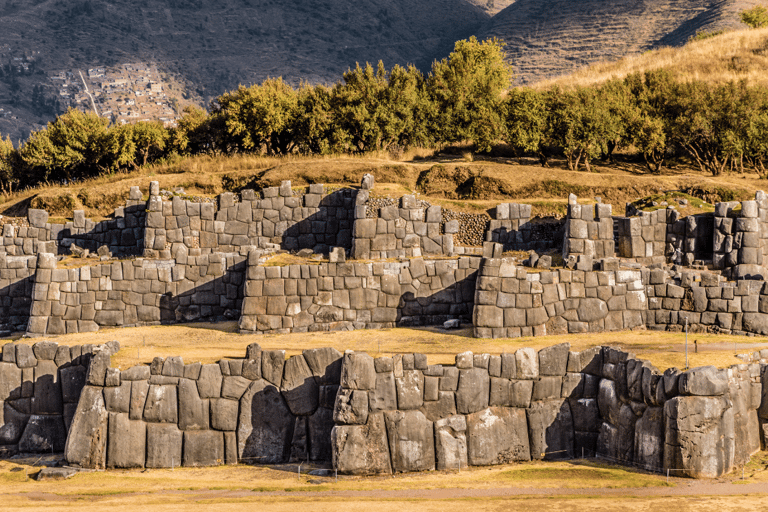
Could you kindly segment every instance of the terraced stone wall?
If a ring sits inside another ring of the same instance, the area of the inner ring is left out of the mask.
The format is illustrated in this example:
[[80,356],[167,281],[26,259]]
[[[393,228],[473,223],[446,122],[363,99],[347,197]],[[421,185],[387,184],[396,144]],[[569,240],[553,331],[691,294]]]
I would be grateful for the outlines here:
[[363,353],[345,353],[335,409],[332,442],[334,467],[344,474],[375,474],[482,466],[522,461],[597,457],[658,472],[672,469],[674,475],[711,478],[726,474],[760,448],[760,426],[757,414],[762,394],[759,364],[742,365],[721,371],[709,366],[682,372],[672,369],[661,374],[649,362],[635,359],[631,354],[607,346],[573,353],[566,343],[537,351],[526,348],[500,355],[463,353],[456,356],[456,366],[429,365],[424,354],[410,354],[373,358]]
[[28,323],[32,298],[36,260],[36,256],[15,256],[0,253],[0,331],[7,333],[24,331]]
[[47,253],[38,255],[27,330],[29,335],[61,334],[96,331],[101,327],[118,327],[209,320],[221,321],[240,318],[246,257],[235,254],[200,254],[199,249],[180,247],[174,260],[136,259],[110,262],[77,268],[57,268],[55,255]]
[[476,275],[481,258],[471,257],[432,260],[419,258],[401,261],[328,263],[282,266],[259,266],[258,252],[252,252],[249,258],[240,326],[241,332],[295,332],[361,329],[442,324],[451,318],[467,323],[471,320]]
[[182,466],[211,466],[241,462],[270,464],[292,461],[330,461],[330,434],[333,427],[333,408],[341,371],[341,354],[332,348],[307,350],[286,360],[285,351],[262,351],[257,343],[247,347],[245,359],[223,359],[216,364],[184,363],[181,357],[155,358],[150,366],[137,366],[122,371],[110,367],[109,355],[99,355],[92,361],[66,444],[65,457],[69,463],[90,468],[164,468]]

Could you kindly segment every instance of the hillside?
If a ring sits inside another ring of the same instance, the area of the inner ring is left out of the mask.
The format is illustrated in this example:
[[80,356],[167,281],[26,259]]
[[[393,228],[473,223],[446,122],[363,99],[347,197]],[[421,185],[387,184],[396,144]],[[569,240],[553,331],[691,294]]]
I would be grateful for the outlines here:
[[768,28],[754,30],[748,29],[728,32],[703,40],[690,42],[681,48],[666,47],[612,61],[599,62],[580,69],[571,74],[536,83],[536,87],[543,88],[556,84],[562,87],[577,85],[587,86],[604,82],[612,78],[622,78],[631,73],[657,69],[667,69],[677,80],[686,81],[694,79],[714,83],[724,83],[730,81],[746,80],[751,84],[768,85]]
[[413,63],[428,70],[433,58],[447,56],[455,41],[473,34],[490,15],[466,0],[377,1],[321,0],[310,3],[299,0],[224,0],[212,4],[194,0],[167,0],[135,2],[124,0],[0,0],[0,63],[5,68],[0,83],[0,133],[26,139],[30,128],[52,120],[54,109],[40,99],[33,87],[43,85],[42,97],[50,104],[58,95],[48,76],[59,71],[74,71],[138,61],[153,62],[165,73],[172,74],[189,95],[202,103],[238,85],[260,82],[270,76],[282,76],[297,85],[301,79],[313,82],[335,82],[356,62],[383,60],[388,65]]
[[755,0],[649,0],[640,2],[633,0],[518,0],[491,19],[478,34],[480,38],[497,37],[506,42],[509,60],[516,69],[517,84],[528,84],[570,73],[579,68],[598,61],[610,61],[662,47],[682,45],[699,30],[711,31],[743,27],[738,20],[738,12],[759,3]]

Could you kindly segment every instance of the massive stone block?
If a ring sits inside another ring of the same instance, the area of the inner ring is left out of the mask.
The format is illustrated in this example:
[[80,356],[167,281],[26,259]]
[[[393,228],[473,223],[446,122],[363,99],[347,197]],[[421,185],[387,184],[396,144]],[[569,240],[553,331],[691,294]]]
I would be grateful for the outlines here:
[[366,425],[334,425],[331,435],[332,457],[333,465],[341,474],[367,475],[374,474],[388,474],[392,472],[388,442],[383,413],[369,414]]
[[657,470],[662,467],[664,451],[664,425],[663,408],[659,407],[649,407],[644,412],[642,418],[637,421],[635,428],[634,462],[644,468],[650,470]]
[[488,465],[503,464],[511,462],[531,460],[531,456],[525,411],[521,409],[491,407],[467,416],[468,454],[468,464],[473,465]]
[[149,422],[172,423],[177,423],[178,419],[177,394],[177,386],[173,385],[150,385],[144,409],[144,419]]
[[343,359],[340,381],[342,387],[347,389],[368,390],[373,389],[376,383],[376,375],[373,358],[366,353],[349,351],[344,354]]
[[667,401],[664,406],[665,434],[664,467],[681,469],[686,476],[697,478],[715,478],[721,476],[731,470],[734,464],[733,412],[726,397],[679,396]]
[[480,368],[474,368],[470,369],[460,370],[459,383],[456,398],[457,411],[462,414],[467,414],[476,412],[484,409],[489,405],[490,383],[490,378],[487,370]]
[[320,407],[308,419],[309,452],[310,460],[317,461],[331,461],[332,457],[331,433],[334,426],[333,415],[333,411],[329,409]]
[[396,378],[397,399],[398,409],[405,410],[416,409],[422,406],[424,402],[424,377],[421,371],[415,370],[405,370],[402,377]]
[[187,467],[196,467],[221,465],[225,463],[224,432],[209,430],[202,430],[200,431],[188,431],[184,432],[183,448],[183,465]]
[[182,447],[183,433],[175,424],[164,424],[150,423],[146,425],[147,430],[146,451],[146,461],[145,466],[148,468],[172,468],[181,466],[182,462]]
[[544,376],[560,376],[565,375],[569,357],[570,343],[562,343],[542,349],[538,353],[539,371],[539,375]]
[[392,372],[377,373],[376,378],[376,387],[368,393],[370,404],[370,408],[371,412],[375,412],[383,410],[392,410],[397,409],[397,394],[395,380],[394,376]]
[[433,423],[426,418],[422,412],[412,410],[408,411],[388,411],[384,413],[388,437],[390,445],[390,451],[393,471],[398,472],[433,470],[435,466],[434,436]]
[[368,391],[352,390],[341,388],[337,393],[334,406],[333,419],[338,424],[349,424],[347,425],[357,424],[361,425],[366,423],[368,418],[369,406]]
[[71,424],[65,447],[65,458],[69,463],[83,467],[97,469],[102,469],[106,465],[108,418],[101,387],[87,386],[83,390],[79,403]]
[[20,412],[15,409],[7,402],[0,401],[0,412],[3,416],[0,416],[0,445],[9,445],[18,443],[26,426],[29,416]]
[[289,459],[292,435],[294,430],[295,419],[278,389],[264,380],[259,380],[252,383],[240,400],[240,414],[238,428],[238,451],[239,459],[254,463],[278,463],[285,462]]
[[107,463],[107,467],[114,468],[143,468],[145,463],[147,425],[142,421],[130,420],[128,413],[119,413],[109,412]]
[[304,350],[302,353],[307,363],[319,385],[336,384],[340,382],[342,359],[343,355],[337,350],[331,347]]
[[19,451],[27,453],[50,453],[63,451],[67,438],[67,432],[61,415],[32,415],[27,422],[23,433],[19,441]]
[[200,398],[196,382],[190,379],[183,379],[179,379],[178,390],[179,417],[178,422],[180,430],[207,430],[209,427],[209,400]]
[[719,370],[713,366],[706,366],[691,369],[679,375],[678,380],[678,392],[682,395],[713,396],[719,396],[725,394],[728,389],[728,383],[725,371]]

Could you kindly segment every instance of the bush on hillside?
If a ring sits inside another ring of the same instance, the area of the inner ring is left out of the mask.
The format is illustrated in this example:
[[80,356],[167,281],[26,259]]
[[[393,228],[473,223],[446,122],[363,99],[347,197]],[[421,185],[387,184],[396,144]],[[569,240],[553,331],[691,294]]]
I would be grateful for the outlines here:
[[750,9],[744,10],[739,13],[740,18],[742,22],[752,28],[760,28],[768,26],[768,9],[760,4]]

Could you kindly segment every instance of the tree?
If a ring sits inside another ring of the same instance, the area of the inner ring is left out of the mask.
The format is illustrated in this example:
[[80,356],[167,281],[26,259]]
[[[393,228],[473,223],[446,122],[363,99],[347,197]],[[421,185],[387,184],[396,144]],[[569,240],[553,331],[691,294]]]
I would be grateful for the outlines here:
[[41,180],[68,181],[93,176],[106,169],[105,162],[107,135],[109,121],[90,112],[86,113],[70,108],[67,112],[41,130],[34,132],[20,150],[21,156],[25,163],[37,169]]
[[233,144],[231,144],[227,133],[223,115],[218,111],[216,106],[212,105],[210,116],[207,111],[197,106],[186,106],[183,112],[183,116],[177,121],[177,126],[170,131],[167,144],[170,151],[174,151],[180,154],[219,154],[231,152]]
[[740,11],[739,15],[742,22],[752,28],[760,28],[768,26],[768,10],[765,6],[757,5],[752,8]]
[[0,190],[7,192],[11,192],[13,188],[18,182],[18,178],[15,171],[16,167],[15,162],[17,154],[9,137],[4,138],[0,135]]
[[331,99],[331,89],[323,85],[313,86],[303,82],[298,90],[297,105],[298,113],[296,118],[295,133],[297,143],[299,150],[305,153],[324,154],[330,152],[330,141],[332,122],[332,116],[330,103]]
[[548,166],[545,149],[547,132],[547,106],[544,94],[529,88],[517,88],[510,90],[505,104],[506,120],[506,140],[515,150],[525,153],[533,153],[538,156],[542,166]]
[[140,165],[146,165],[151,153],[158,154],[164,150],[168,136],[168,132],[161,121],[150,121],[148,122],[138,122],[131,126],[132,141],[135,146],[136,156],[136,161],[140,161]]
[[502,106],[502,92],[509,88],[513,74],[512,69],[506,62],[502,42],[496,38],[480,42],[473,36],[468,40],[456,41],[454,50],[449,57],[433,64],[431,74],[428,80],[428,88],[437,113],[435,126],[440,140],[447,142],[472,141],[480,151],[488,151],[492,144],[502,136],[505,122]]
[[217,100],[229,136],[238,142],[245,150],[258,151],[264,146],[269,154],[289,154],[296,144],[294,129],[298,103],[296,91],[287,84],[281,78],[265,80],[262,84],[249,87],[240,86],[237,90],[223,94]]

